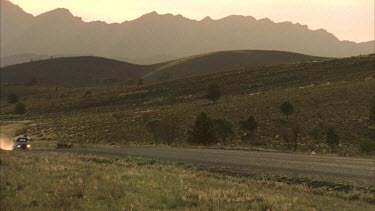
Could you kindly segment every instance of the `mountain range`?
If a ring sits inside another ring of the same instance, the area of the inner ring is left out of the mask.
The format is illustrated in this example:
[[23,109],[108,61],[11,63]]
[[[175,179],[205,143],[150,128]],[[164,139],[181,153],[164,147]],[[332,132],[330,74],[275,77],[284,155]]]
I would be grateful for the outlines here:
[[323,29],[315,30],[310,30],[306,25],[296,24],[289,22],[276,23],[266,18],[258,20],[250,16],[241,16],[233,15],[217,20],[207,17],[201,20],[192,20],[179,15],[166,14],[162,15],[155,12],[144,15],[134,20],[121,23],[109,24],[100,21],[86,22],[79,17],[74,16],[69,10],[60,8],[35,16],[27,13],[18,6],[8,1],[1,0],[1,57],[25,54],[48,55],[92,55],[109,58],[126,60],[141,64],[162,62],[174,58],[179,58],[194,55],[220,51],[250,49],[286,51],[325,57],[345,57],[363,54],[369,54],[374,52],[374,41],[359,43],[347,41],[341,41],[332,34]]

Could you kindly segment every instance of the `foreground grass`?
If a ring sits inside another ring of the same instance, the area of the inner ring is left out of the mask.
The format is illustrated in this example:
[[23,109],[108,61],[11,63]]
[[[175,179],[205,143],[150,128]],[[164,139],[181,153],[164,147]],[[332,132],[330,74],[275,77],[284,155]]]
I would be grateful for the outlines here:
[[367,202],[354,197],[343,197],[336,194],[315,191],[301,186],[293,186],[280,183],[249,179],[230,177],[182,167],[176,163],[163,163],[153,160],[97,156],[47,152],[1,152],[1,187],[0,191],[1,197],[0,206],[1,210],[158,210],[178,209],[183,210],[338,210],[373,210],[375,207]]

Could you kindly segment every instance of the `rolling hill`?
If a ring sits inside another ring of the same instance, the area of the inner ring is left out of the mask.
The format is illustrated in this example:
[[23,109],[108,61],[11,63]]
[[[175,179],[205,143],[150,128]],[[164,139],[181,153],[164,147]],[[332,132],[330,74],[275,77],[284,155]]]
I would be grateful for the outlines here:
[[125,82],[131,79],[135,80],[139,78],[144,78],[146,82],[150,82],[164,80],[170,80],[188,77],[195,75],[201,75],[246,68],[284,64],[308,61],[318,61],[324,58],[305,55],[287,52],[271,51],[236,51],[216,52],[208,54],[192,56],[171,61],[152,65],[139,65],[98,57],[92,57],[88,56],[82,57],[67,57],[43,60],[24,63],[7,67],[1,69],[1,82],[8,84],[19,84],[28,83],[34,78],[41,83],[79,86],[96,85],[106,81],[118,81]]
[[275,51],[247,50],[243,50],[241,51],[225,51],[187,57],[168,62],[163,64],[159,67],[147,74],[144,78],[149,81],[173,79],[192,76],[195,75],[208,74],[254,67],[264,66],[268,66],[284,64],[308,61],[318,61],[326,58],[316,57],[300,54],[287,52]]
[[[194,121],[195,116],[201,112],[207,112],[212,119],[224,118],[233,123],[236,134],[228,143],[228,147],[263,147],[261,148],[287,150],[286,144],[282,137],[281,122],[282,115],[279,108],[283,102],[290,101],[294,107],[294,112],[289,118],[290,123],[300,126],[299,151],[313,151],[326,154],[329,150],[323,135],[316,140],[310,135],[312,130],[317,128],[321,130],[331,127],[335,129],[341,141],[336,151],[347,154],[359,153],[361,143],[371,137],[369,126],[369,107],[374,98],[374,81],[375,55],[369,55],[342,59],[330,59],[322,61],[311,61],[266,67],[257,67],[166,81],[146,84],[142,86],[132,86],[120,89],[117,84],[84,88],[61,88],[56,93],[51,85],[46,92],[27,95],[27,100],[22,101],[27,104],[28,112],[21,118],[28,119],[36,119],[38,125],[35,131],[44,131],[42,136],[52,140],[57,137],[62,141],[79,143],[128,144],[149,144],[153,142],[152,136],[147,132],[146,122],[152,119],[161,119],[171,114],[177,115],[179,128],[176,146],[186,144],[187,133]],[[258,123],[257,140],[252,142],[242,140],[242,132],[239,127],[239,122],[253,115]],[[209,84],[218,84],[222,93],[221,99],[215,104],[205,98]],[[2,119],[13,118],[13,105],[4,103],[0,113]],[[85,90],[92,90],[92,95],[84,96]],[[30,89],[30,87],[20,86],[17,88]],[[56,122],[56,116],[62,117]],[[62,99],[61,94],[66,94]]]
[[107,81],[111,82],[120,80],[123,81],[140,78],[149,71],[147,66],[142,66],[99,57],[94,57],[87,56],[83,57],[67,57],[30,62],[6,67],[1,69],[1,84],[22,84],[31,82],[31,80],[36,79],[38,83],[55,84],[78,86],[96,85]]

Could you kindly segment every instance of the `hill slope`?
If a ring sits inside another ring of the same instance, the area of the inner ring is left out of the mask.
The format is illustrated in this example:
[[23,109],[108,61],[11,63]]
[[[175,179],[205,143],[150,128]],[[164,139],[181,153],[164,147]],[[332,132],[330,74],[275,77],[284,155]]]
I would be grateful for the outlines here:
[[[290,101],[294,106],[294,112],[289,118],[290,123],[300,127],[299,145],[298,150],[303,151],[312,151],[324,153],[330,151],[322,134],[317,140],[312,137],[310,132],[317,127],[321,132],[330,127],[334,127],[340,138],[340,144],[336,150],[346,154],[359,153],[360,144],[371,137],[369,129],[369,105],[374,100],[375,59],[374,55],[358,57],[292,64],[287,64],[269,67],[259,67],[180,79],[148,84],[138,87],[131,87],[121,89],[117,86],[101,86],[96,88],[91,96],[81,97],[86,89],[62,89],[57,92],[48,92],[29,96],[26,101],[28,110],[23,119],[38,119],[39,126],[34,131],[45,131],[45,137],[57,137],[62,141],[82,143],[112,143],[121,144],[142,143],[149,144],[153,142],[152,136],[147,131],[146,122],[154,118],[161,119],[173,113],[178,116],[177,144],[183,144],[187,137],[187,133],[194,121],[195,116],[201,112],[207,112],[211,118],[224,118],[233,123],[236,133],[232,140],[228,141],[228,147],[256,147],[287,150],[287,145],[282,137],[283,133],[281,122],[282,115],[279,108],[283,102]],[[240,129],[239,122],[253,115],[258,123],[257,140],[251,141],[242,140],[243,133]],[[215,104],[205,99],[208,85],[214,83],[218,84],[222,91],[222,98]],[[4,104],[1,111],[1,119],[12,118],[13,106]],[[67,93],[66,98],[59,98],[59,93]],[[56,121],[56,115],[61,116],[61,121]]]
[[217,20],[208,18],[198,21],[189,19],[179,15],[175,16],[170,14],[162,15],[153,12],[131,21],[126,21],[120,24],[108,24],[104,22],[85,22],[79,17],[75,17],[68,9],[58,9],[36,16],[25,13],[22,9],[8,1],[1,0],[1,55],[5,56],[29,53],[45,55],[68,54],[94,55],[110,58],[131,58],[135,61],[140,61],[144,58],[153,58],[165,55],[176,58],[205,53],[219,51],[246,49],[277,50],[294,52],[311,55],[329,57],[342,57],[374,53],[374,42],[354,43],[356,42],[341,41],[332,34],[323,29],[317,30],[310,30],[307,26],[288,22],[276,23],[268,19],[256,19],[250,16],[230,16]]
[[152,81],[181,78],[190,76],[207,74],[244,68],[285,64],[297,62],[321,60],[324,58],[310,56],[286,52],[268,51],[228,51],[226,52],[217,52],[209,54],[193,56],[153,65],[139,65],[98,57],[92,57],[88,56],[82,57],[68,57],[36,61],[2,68],[1,73],[1,82],[10,84],[19,83],[29,83],[33,77],[42,83],[82,86],[99,84],[104,81],[125,81],[131,79],[144,78],[148,81]]
[[168,62],[155,69],[155,70],[146,75],[144,78],[151,81],[163,79],[172,79],[192,76],[202,74],[209,74],[219,72],[262,66],[268,66],[292,63],[308,61],[318,61],[326,58],[316,57],[288,52],[274,51],[248,50],[244,50],[242,51],[231,51],[217,52],[183,58]]
[[51,59],[25,63],[7,67],[1,69],[1,83],[29,83],[34,77],[39,83],[58,84],[80,86],[99,84],[107,80],[112,81],[135,79],[140,77],[148,72],[147,67],[104,58],[87,56],[83,57],[70,57]]

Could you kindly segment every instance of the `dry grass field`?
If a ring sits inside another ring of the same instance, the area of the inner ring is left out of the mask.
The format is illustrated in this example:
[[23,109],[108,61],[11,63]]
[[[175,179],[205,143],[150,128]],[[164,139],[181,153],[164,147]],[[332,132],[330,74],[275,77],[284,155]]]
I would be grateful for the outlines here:
[[375,208],[372,204],[375,200],[372,194],[359,191],[352,191],[347,193],[308,188],[300,185],[292,185],[266,180],[226,176],[199,170],[192,165],[137,158],[108,157],[65,153],[43,152],[10,152],[0,151],[1,158],[0,163],[1,171],[0,198],[1,210],[371,210]]

